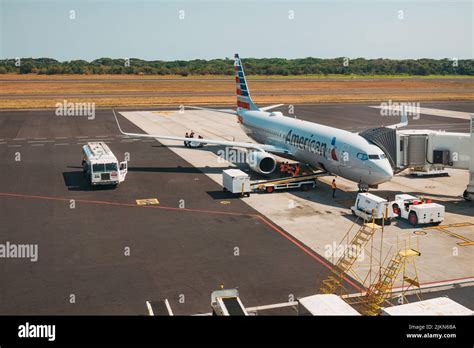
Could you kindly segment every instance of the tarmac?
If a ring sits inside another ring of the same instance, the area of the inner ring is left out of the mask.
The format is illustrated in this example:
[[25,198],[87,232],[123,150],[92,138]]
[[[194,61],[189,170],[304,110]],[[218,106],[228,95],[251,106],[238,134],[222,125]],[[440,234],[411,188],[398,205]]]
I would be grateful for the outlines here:
[[[0,314],[146,314],[145,301],[167,298],[175,314],[208,313],[210,306],[210,293],[222,285],[227,288],[238,287],[243,304],[249,307],[289,301],[315,293],[320,283],[329,273],[331,258],[327,253],[334,241],[340,241],[353,222],[348,216],[347,203],[354,199],[354,185],[339,178],[338,183],[342,189],[335,202],[331,199],[327,183],[331,178],[322,179],[316,190],[308,192],[293,191],[268,195],[255,195],[243,200],[224,193],[220,184],[222,169],[232,165],[217,159],[216,152],[221,148],[185,149],[182,144],[121,138],[110,110],[97,110],[95,118],[57,116],[51,111],[0,112],[0,157],[4,159],[0,165],[0,207],[3,233],[0,242],[38,244],[38,262],[22,259],[0,259]],[[192,111],[181,115],[171,111],[130,111],[120,118],[122,128],[129,132],[154,132],[179,135],[190,129],[212,138],[246,140],[233,117]],[[474,228],[465,226],[444,231],[430,230],[423,237],[421,252],[427,257],[418,263],[421,283],[473,277],[471,246],[459,247],[455,235],[473,241]],[[426,179],[397,178],[379,190],[384,194],[422,192],[433,196],[447,206],[447,223],[474,222],[474,207],[458,197],[467,178],[467,173],[453,170],[450,178]],[[81,170],[81,145],[94,140],[105,140],[120,160],[130,155],[129,170],[126,181],[116,189],[89,189]],[[380,116],[380,111],[363,104],[327,104],[321,105],[295,105],[296,117],[355,131],[388,122]],[[464,119],[423,115],[409,127],[468,131],[469,123]],[[468,112],[474,108],[472,103],[460,102],[421,103],[423,107]],[[416,231],[401,223],[385,233],[384,242],[393,245],[396,238]],[[360,291],[361,282],[356,271],[344,284],[350,292]],[[135,200],[156,198],[160,204],[139,206]],[[472,296],[458,295],[462,303],[473,309]],[[365,269],[363,261],[357,269]],[[279,108],[287,113],[287,106]]]
[[[220,186],[166,147],[153,140],[135,141],[120,137],[111,110],[97,111],[94,121],[83,117],[58,117],[51,111],[1,112],[0,117],[0,206],[2,225],[1,243],[38,244],[38,262],[32,262],[27,258],[0,258],[0,314],[146,314],[145,300],[168,298],[175,314],[192,314],[210,311],[210,292],[221,287],[239,287],[245,305],[280,302],[314,293],[319,275],[328,275],[329,267],[325,260],[242,201],[223,194]],[[120,161],[127,153],[130,157],[127,180],[117,189],[89,189],[81,170],[81,147],[88,141],[105,140]],[[138,206],[136,200],[157,198],[159,205]],[[123,126],[132,131],[140,131],[124,119]]]

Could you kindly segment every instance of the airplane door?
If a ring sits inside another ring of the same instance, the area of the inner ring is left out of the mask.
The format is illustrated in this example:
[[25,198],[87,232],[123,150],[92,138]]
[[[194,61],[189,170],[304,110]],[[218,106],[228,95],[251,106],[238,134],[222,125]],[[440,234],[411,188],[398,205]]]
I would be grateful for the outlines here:
[[338,163],[339,161],[338,167],[339,175],[344,175],[345,171],[347,174],[347,167],[350,166],[350,156],[348,152],[348,146],[347,144],[343,144],[340,151],[339,150],[339,154]]

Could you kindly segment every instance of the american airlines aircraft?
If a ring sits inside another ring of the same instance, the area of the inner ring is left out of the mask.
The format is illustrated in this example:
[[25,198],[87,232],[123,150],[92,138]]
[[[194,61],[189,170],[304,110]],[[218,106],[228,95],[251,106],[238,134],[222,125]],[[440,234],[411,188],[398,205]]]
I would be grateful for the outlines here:
[[[275,170],[277,162],[272,154],[293,159],[355,182],[362,186],[375,187],[379,184],[391,180],[393,173],[390,163],[385,154],[381,149],[358,134],[336,128],[330,127],[285,116],[280,112],[269,112],[269,110],[283,105],[282,104],[259,108],[252,102],[244,72],[239,56],[235,54],[235,74],[237,101],[237,110],[221,110],[190,107],[194,109],[225,113],[237,116],[237,121],[248,136],[257,143],[252,143],[193,138],[192,143],[213,144],[247,149],[249,153],[247,159],[251,169],[262,174],[269,174]],[[123,132],[114,112],[117,124],[121,133],[130,137],[140,137],[181,141],[190,141],[190,138],[161,135],[129,133]],[[406,125],[406,120],[401,123],[388,127],[393,128]]]

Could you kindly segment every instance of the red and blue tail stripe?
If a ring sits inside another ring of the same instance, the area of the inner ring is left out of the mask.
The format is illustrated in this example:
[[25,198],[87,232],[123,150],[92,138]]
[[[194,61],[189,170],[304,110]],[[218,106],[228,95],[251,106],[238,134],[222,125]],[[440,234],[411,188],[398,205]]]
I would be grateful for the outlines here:
[[258,110],[258,107],[252,102],[248,88],[243,68],[238,54],[235,54],[235,61],[234,65],[235,71],[236,91],[237,99],[237,107],[249,110]]

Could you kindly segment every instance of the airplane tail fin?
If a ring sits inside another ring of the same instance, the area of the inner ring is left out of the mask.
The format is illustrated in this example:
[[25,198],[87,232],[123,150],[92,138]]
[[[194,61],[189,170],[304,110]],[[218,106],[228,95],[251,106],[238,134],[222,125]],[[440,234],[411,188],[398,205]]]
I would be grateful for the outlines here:
[[245,75],[241,61],[238,54],[235,54],[235,60],[234,64],[235,72],[236,87],[237,101],[237,107],[249,110],[260,110],[253,102],[251,98],[246,80]]

